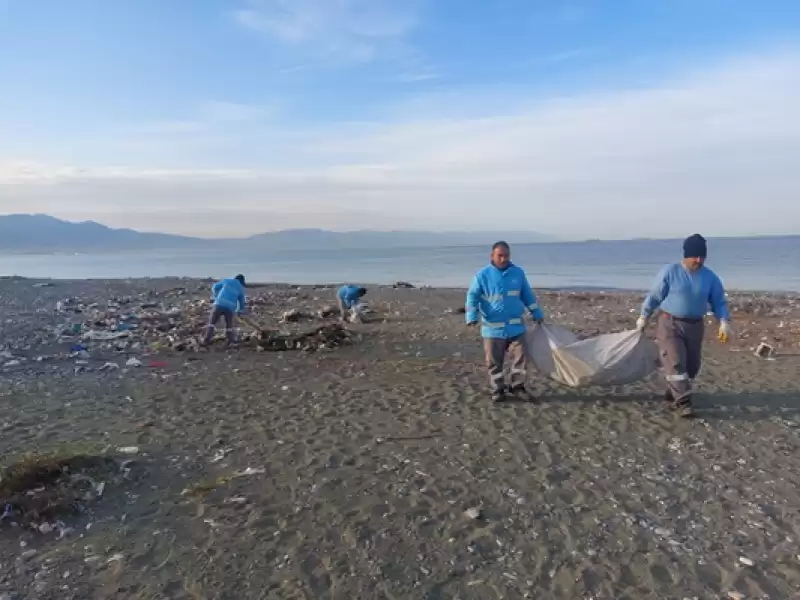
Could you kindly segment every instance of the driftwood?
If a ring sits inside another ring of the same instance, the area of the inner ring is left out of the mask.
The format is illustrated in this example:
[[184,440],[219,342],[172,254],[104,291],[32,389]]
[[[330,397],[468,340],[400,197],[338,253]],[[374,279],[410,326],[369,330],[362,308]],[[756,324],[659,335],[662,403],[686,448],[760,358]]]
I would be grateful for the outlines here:
[[271,331],[262,331],[259,337],[258,346],[264,350],[275,351],[300,350],[306,352],[314,352],[320,349],[338,347],[352,343],[352,337],[345,327],[338,323],[323,325],[308,332],[295,335],[284,335]]

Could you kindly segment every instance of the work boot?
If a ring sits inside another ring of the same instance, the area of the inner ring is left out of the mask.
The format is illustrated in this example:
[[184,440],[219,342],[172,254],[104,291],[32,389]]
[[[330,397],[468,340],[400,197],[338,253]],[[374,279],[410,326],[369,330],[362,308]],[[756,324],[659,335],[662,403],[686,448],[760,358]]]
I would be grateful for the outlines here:
[[501,403],[506,400],[506,393],[505,389],[501,389],[496,391],[491,392],[490,396],[492,401],[495,403]]
[[694,413],[692,405],[691,396],[686,396],[680,400],[674,402],[673,405],[674,410],[683,418],[692,418],[694,415]]

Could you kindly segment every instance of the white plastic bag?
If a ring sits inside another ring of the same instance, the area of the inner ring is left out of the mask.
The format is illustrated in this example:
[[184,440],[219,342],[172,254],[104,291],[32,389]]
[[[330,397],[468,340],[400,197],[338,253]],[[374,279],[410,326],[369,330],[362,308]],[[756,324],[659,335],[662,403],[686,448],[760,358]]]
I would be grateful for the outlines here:
[[358,303],[351,308],[350,321],[352,323],[363,323],[363,316],[368,310],[368,306],[364,303]]
[[528,355],[538,370],[552,379],[570,387],[608,386],[628,384],[644,379],[659,367],[659,354],[654,342],[635,330],[600,335],[580,341],[571,331],[558,326],[541,324],[527,330],[526,337]]

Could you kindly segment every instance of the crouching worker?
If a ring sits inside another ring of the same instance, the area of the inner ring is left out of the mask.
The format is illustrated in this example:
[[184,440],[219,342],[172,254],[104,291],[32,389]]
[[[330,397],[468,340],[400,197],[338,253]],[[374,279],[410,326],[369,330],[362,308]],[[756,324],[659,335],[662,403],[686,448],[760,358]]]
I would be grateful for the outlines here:
[[340,317],[342,322],[347,322],[349,316],[353,321],[361,319],[360,307],[361,299],[367,292],[366,288],[350,285],[344,285],[337,291],[337,299],[340,312]]
[[212,342],[216,329],[216,325],[220,318],[224,318],[226,337],[229,343],[237,343],[236,331],[234,327],[234,314],[246,314],[246,306],[245,289],[246,285],[244,276],[240,274],[232,279],[224,279],[212,285],[212,295],[213,307],[202,343],[207,346]]
[[723,284],[715,273],[705,266],[707,251],[706,240],[697,233],[685,239],[683,246],[683,262],[665,266],[658,276],[652,290],[645,298],[636,327],[643,332],[656,310],[661,309],[657,318],[656,339],[668,387],[664,399],[684,417],[692,417],[692,384],[701,369],[701,357],[704,333],[704,317],[709,306],[720,323],[718,337],[724,344],[732,334],[728,305]]

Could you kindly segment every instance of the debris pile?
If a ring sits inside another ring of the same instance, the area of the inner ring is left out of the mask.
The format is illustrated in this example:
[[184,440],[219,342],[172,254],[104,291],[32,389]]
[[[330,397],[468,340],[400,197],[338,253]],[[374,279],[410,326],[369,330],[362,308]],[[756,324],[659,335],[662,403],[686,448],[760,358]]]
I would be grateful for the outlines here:
[[3,469],[0,478],[0,500],[4,508],[0,522],[8,522],[31,526],[45,534],[53,530],[51,522],[86,510],[87,506],[102,497],[106,484],[99,480],[120,471],[116,462],[112,457],[81,455],[60,456],[56,455],[29,455]]
[[285,335],[270,331],[263,331],[258,341],[259,349],[270,351],[278,351],[299,350],[305,352],[315,352],[319,350],[339,347],[353,342],[352,335],[339,322],[318,327],[308,332],[295,335]]

